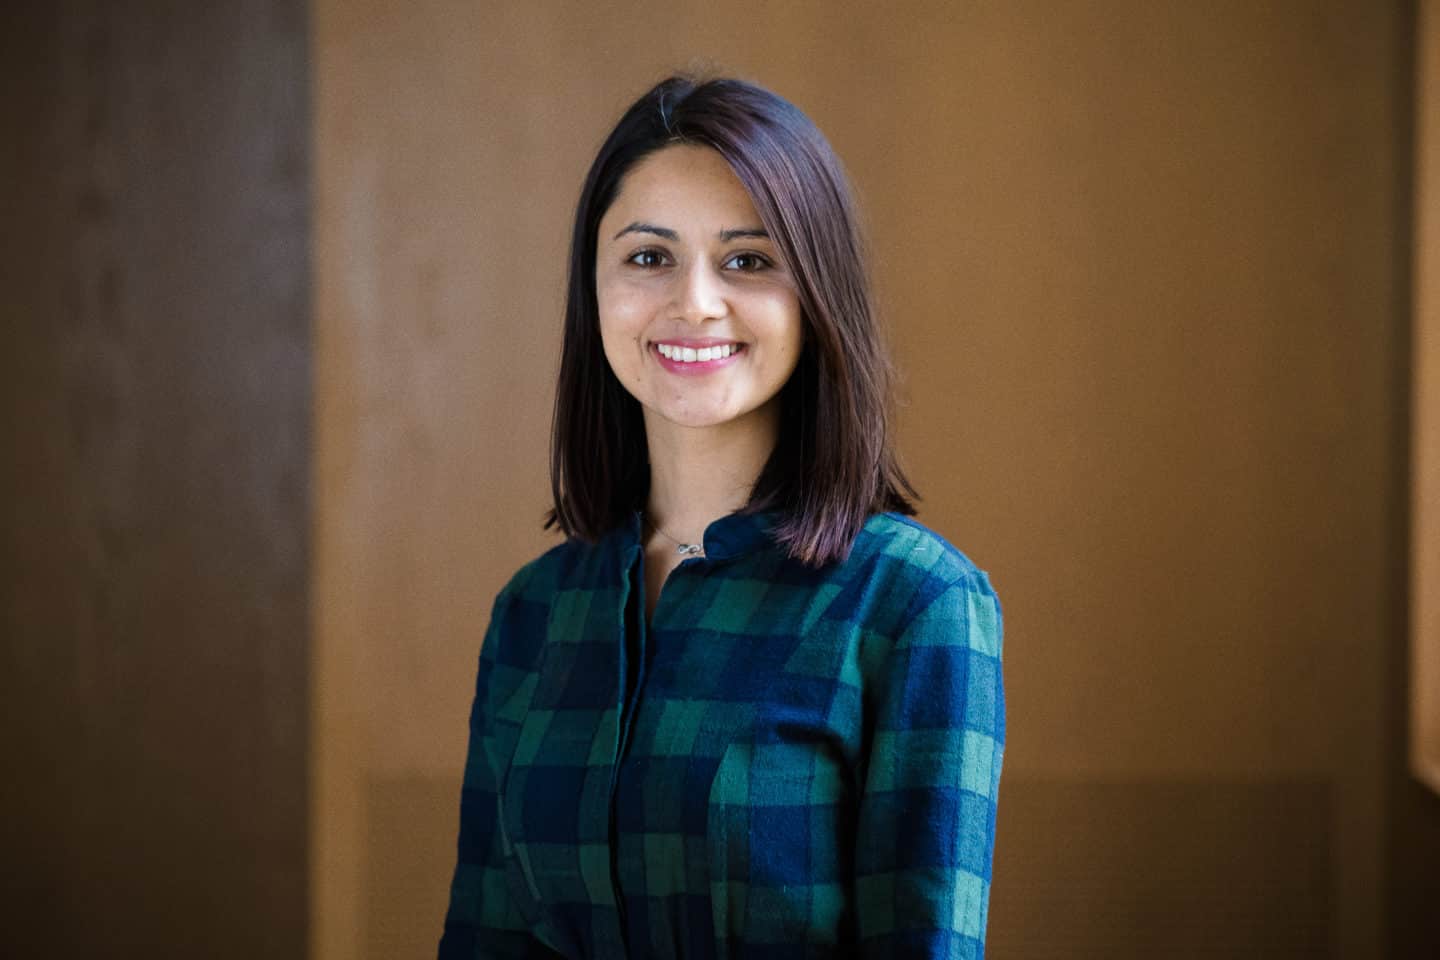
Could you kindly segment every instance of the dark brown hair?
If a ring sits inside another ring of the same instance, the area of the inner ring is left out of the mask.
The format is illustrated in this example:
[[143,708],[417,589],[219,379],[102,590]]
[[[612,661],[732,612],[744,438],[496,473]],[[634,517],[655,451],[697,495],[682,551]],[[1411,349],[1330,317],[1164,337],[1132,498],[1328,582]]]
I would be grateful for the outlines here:
[[595,281],[598,224],[618,193],[623,177],[642,157],[674,143],[702,144],[718,151],[737,175],[794,277],[807,336],[797,368],[782,389],[779,439],[742,512],[781,511],[774,535],[792,557],[813,566],[844,558],[869,515],[888,510],[913,515],[916,493],[898,465],[891,447],[888,410],[891,366],[877,327],[853,199],[841,165],[825,137],[796,106],[757,85],[733,79],[698,80],[678,75],[660,82],[628,109],[603,144],[586,177],[574,221],[561,363],[552,426],[551,481],[554,505],[545,522],[569,535],[593,542],[643,505],[650,476],[641,407],[612,373],[602,348]]

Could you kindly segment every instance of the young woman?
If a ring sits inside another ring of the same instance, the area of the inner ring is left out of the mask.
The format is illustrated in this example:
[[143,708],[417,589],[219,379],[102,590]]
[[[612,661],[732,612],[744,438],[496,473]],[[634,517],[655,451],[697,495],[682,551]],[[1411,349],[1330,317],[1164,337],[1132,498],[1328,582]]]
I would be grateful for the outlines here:
[[751,83],[673,77],[653,88],[626,112],[592,163],[575,217],[565,329],[553,431],[551,524],[568,539],[519,570],[499,595],[482,645],[462,798],[458,861],[440,951],[441,957],[980,957],[983,951],[1004,733],[1000,609],[985,574],[942,538],[910,518],[914,493],[896,463],[887,426],[888,362],[877,333],[850,190],[827,140],[795,106]]

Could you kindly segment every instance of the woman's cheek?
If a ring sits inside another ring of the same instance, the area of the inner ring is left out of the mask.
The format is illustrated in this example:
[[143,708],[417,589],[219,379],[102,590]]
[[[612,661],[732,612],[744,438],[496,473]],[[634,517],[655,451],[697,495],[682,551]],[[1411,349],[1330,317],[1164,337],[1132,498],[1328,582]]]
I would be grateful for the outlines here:
[[614,333],[632,341],[638,340],[644,332],[648,312],[645,298],[634,291],[621,289],[607,291],[605,296],[600,300],[600,312],[602,320],[602,327],[607,327]]

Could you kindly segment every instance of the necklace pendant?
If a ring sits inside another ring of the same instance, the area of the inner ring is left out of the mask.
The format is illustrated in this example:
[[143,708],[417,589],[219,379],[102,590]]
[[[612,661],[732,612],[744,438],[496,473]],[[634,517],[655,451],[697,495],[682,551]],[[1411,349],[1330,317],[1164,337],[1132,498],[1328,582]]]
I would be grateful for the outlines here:
[[677,546],[677,553],[682,556],[691,555],[703,555],[703,548],[701,544],[695,544],[679,543]]

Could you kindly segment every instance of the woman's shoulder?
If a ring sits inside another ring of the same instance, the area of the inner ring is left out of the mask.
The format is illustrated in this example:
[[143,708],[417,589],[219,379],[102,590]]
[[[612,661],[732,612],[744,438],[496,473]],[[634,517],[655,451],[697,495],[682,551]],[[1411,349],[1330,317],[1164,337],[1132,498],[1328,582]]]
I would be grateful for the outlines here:
[[941,534],[912,517],[893,512],[874,514],[868,519],[856,540],[847,563],[893,576],[901,573],[948,585],[977,581],[983,582],[988,590],[988,575],[965,554]]
[[569,595],[584,590],[595,581],[595,559],[600,555],[595,546],[576,539],[566,539],[522,564],[506,581],[495,596],[481,649],[482,660],[524,672],[532,671],[538,664],[555,605],[559,602],[574,602],[582,598]]
[[[870,516],[854,542],[850,555],[835,572],[836,588],[854,599],[856,617],[881,634],[897,639],[922,629],[930,622],[961,621],[967,627],[993,621],[998,629],[999,603],[987,573],[945,537],[912,517],[889,512]],[[948,634],[961,641],[967,631],[950,630]]]
[[595,578],[595,560],[602,555],[596,545],[572,538],[568,538],[548,548],[519,567],[504,584],[496,598],[497,612],[506,605],[518,602],[531,603],[548,603],[560,591],[570,589],[584,589]]
[[882,632],[901,647],[951,647],[999,658],[1002,642],[1000,603],[987,573],[941,534],[909,516],[893,513],[874,514],[866,523],[846,565],[856,564],[856,576],[865,578],[869,591],[879,596],[878,610],[891,626]]
[[568,537],[548,548],[518,568],[503,585],[495,599],[493,617],[499,621],[516,618],[544,621],[553,605],[568,598],[578,598],[580,594],[612,591],[623,575],[628,543],[625,531],[617,528],[593,543],[574,537]]

